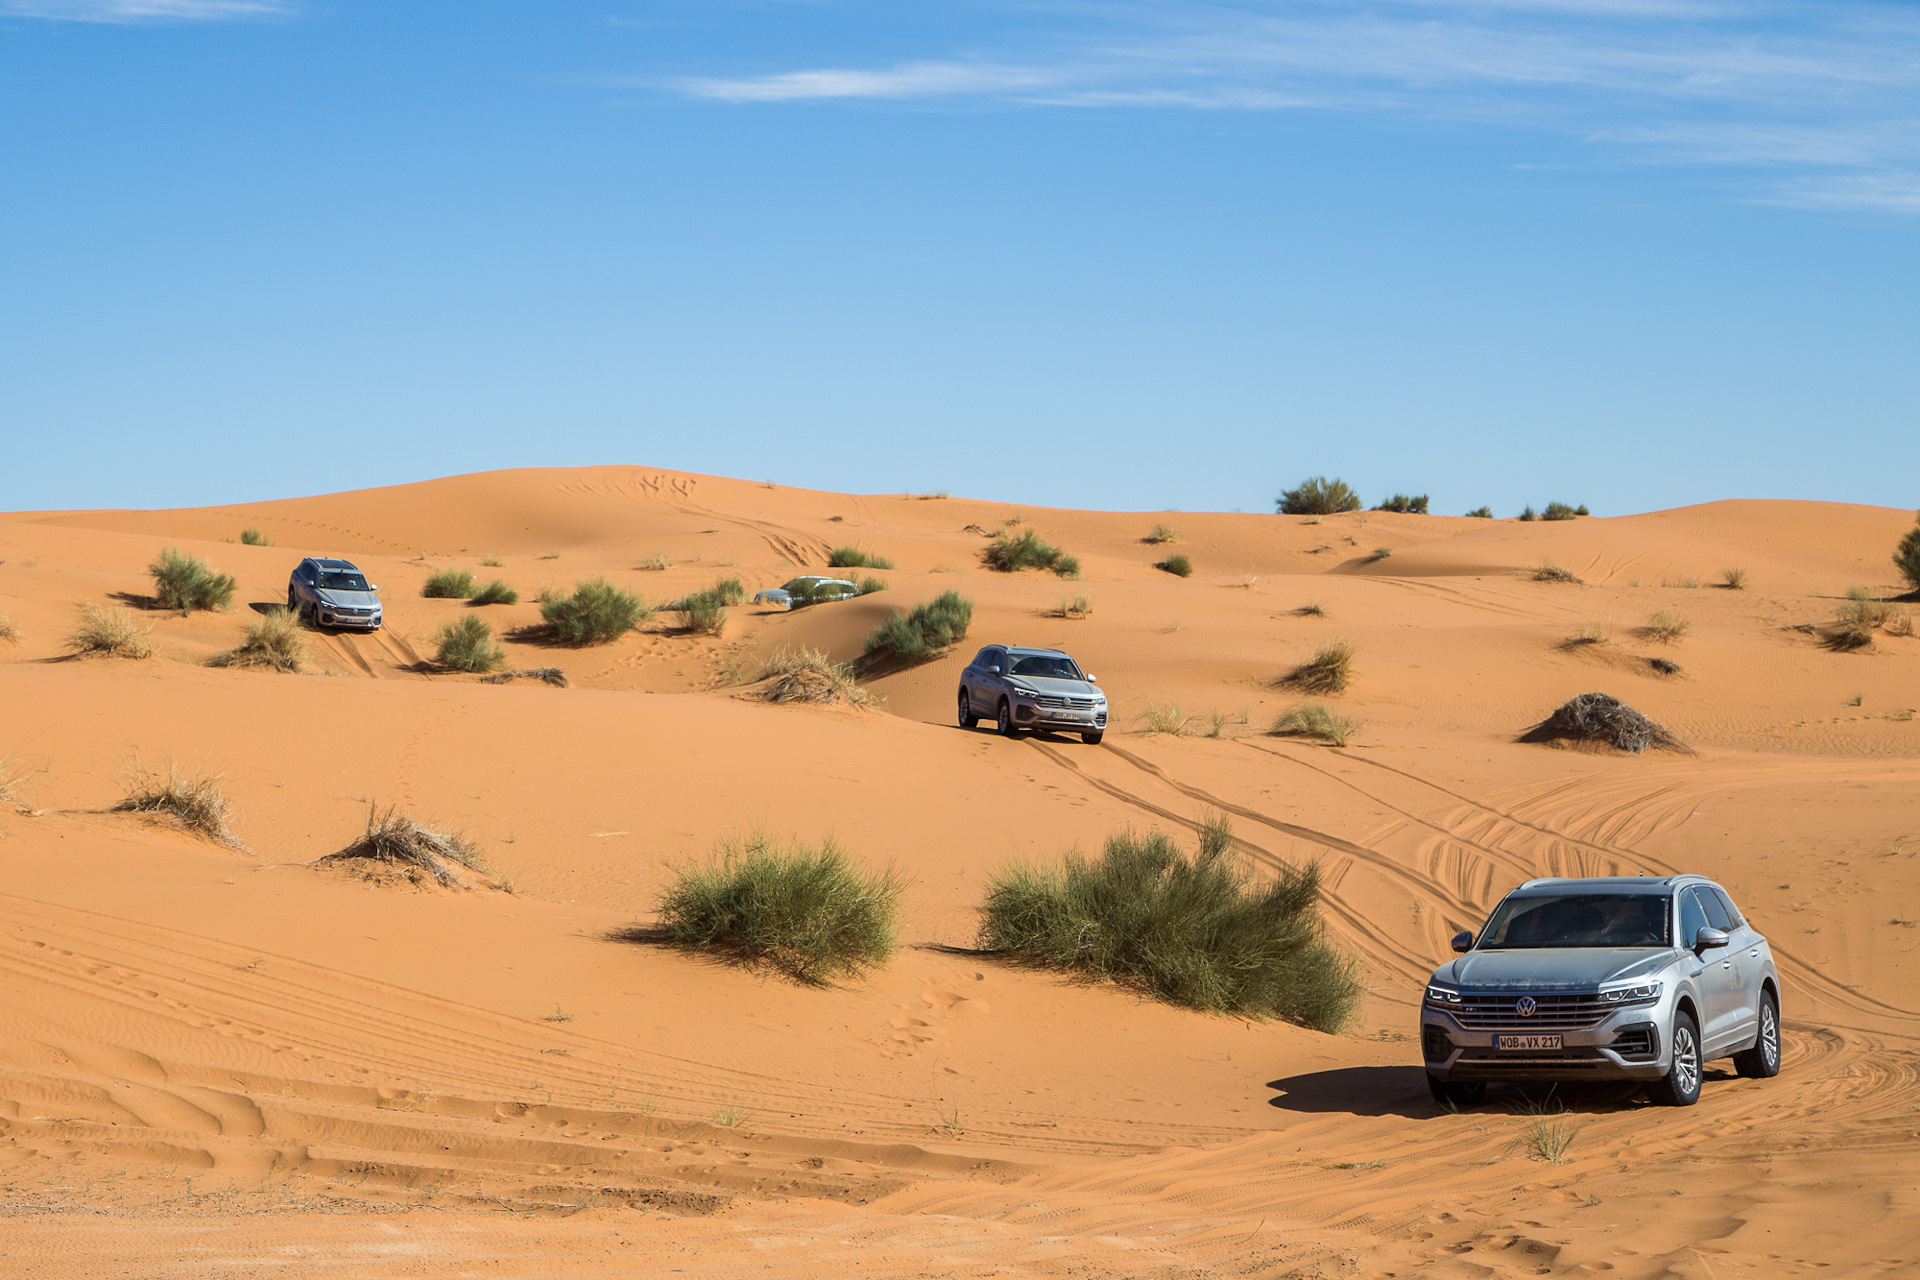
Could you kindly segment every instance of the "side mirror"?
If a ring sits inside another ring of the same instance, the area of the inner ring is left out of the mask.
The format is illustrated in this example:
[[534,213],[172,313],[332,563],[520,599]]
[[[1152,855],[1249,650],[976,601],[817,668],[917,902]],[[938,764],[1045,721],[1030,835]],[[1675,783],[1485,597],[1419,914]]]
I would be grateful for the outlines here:
[[379,584],[373,584],[369,583],[369,590],[376,593],[381,589]]
[[1097,676],[1090,673],[1085,676],[1089,683],[1098,683]]
[[1463,931],[1454,935],[1451,941],[1452,950],[1461,953],[1467,952],[1472,949],[1474,941],[1474,935],[1470,932]]
[[1694,943],[1694,949],[1697,954],[1713,949],[1727,947],[1730,941],[1729,936],[1725,931],[1709,927],[1702,927],[1697,932]]

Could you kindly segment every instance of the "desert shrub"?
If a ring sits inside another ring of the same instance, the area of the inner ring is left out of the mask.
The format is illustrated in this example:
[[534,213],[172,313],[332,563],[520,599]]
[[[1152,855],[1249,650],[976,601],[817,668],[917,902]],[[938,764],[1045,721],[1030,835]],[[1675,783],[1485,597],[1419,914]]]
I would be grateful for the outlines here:
[[243,545],[254,546],[274,546],[258,529],[248,528],[241,531],[240,540]]
[[1905,579],[1909,587],[1916,592],[1920,592],[1920,521],[1914,527],[1906,532],[1897,545],[1892,558],[1896,567]]
[[828,560],[828,568],[867,568],[885,570],[891,570],[896,566],[884,556],[864,552],[854,547],[844,546],[834,549],[830,554]]
[[1393,553],[1393,548],[1388,546],[1381,546],[1374,549],[1371,553],[1369,559],[1373,561],[1383,560],[1390,557]]
[[1539,519],[1538,513],[1528,504],[1523,510],[1518,519],[1523,522],[1533,522]]
[[1484,505],[1465,512],[1466,517],[1473,518],[1489,519],[1493,518],[1493,513],[1490,507]]
[[1722,571],[1722,582],[1724,587],[1731,590],[1744,590],[1747,582],[1747,572],[1742,568],[1729,568]]
[[745,602],[746,596],[742,580],[737,577],[716,579],[710,590],[718,601],[724,606],[738,606]]
[[542,619],[558,639],[567,644],[582,645],[611,642],[652,617],[654,612],[637,596],[613,585],[604,578],[577,581],[574,592],[568,595],[543,590],[541,604]]
[[314,860],[313,866],[342,868],[375,880],[402,879],[416,884],[429,883],[448,888],[490,888],[511,892],[511,884],[494,872],[471,842],[458,832],[444,831],[417,823],[391,807],[382,812],[370,806],[366,828],[362,836],[339,852]]
[[1190,577],[1193,570],[1189,558],[1183,554],[1175,554],[1157,563],[1155,567],[1178,577],[1185,578]]
[[1374,511],[1419,514],[1429,514],[1429,495],[1410,496],[1396,493],[1374,508]]
[[1584,624],[1580,630],[1563,642],[1562,647],[1569,648],[1606,644],[1610,639],[1610,633],[1605,624],[1596,621]]
[[210,840],[236,847],[240,845],[228,826],[230,807],[219,786],[219,776],[198,772],[188,775],[173,763],[164,774],[136,768],[127,795],[108,811],[159,814],[171,817],[186,829]]
[[860,581],[859,588],[862,595],[875,593],[887,590],[889,586],[885,581],[872,576],[868,576]]
[[1158,545],[1177,541],[1178,535],[1177,530],[1171,525],[1164,523],[1156,523],[1142,540],[1145,544]]
[[1549,502],[1542,514],[1542,518],[1549,521],[1570,520],[1577,516],[1587,514],[1584,506],[1578,508],[1559,502]]
[[1245,1017],[1280,1018],[1332,1033],[1347,1024],[1362,993],[1353,962],[1327,944],[1319,916],[1320,880],[1318,865],[1280,869],[1273,881],[1256,884],[1232,847],[1231,831],[1224,820],[1212,819],[1201,826],[1197,853],[1188,856],[1164,833],[1112,835],[1097,861],[1069,853],[1058,868],[1015,861],[992,875],[983,905],[978,946],[1030,963],[1130,985],[1178,1006]]
[[1307,479],[1294,489],[1284,490],[1277,504],[1279,513],[1293,515],[1323,515],[1360,510],[1362,503],[1359,496],[1345,481],[1321,476]]
[[886,655],[909,661],[937,654],[965,636],[971,621],[972,602],[954,591],[947,591],[933,601],[918,604],[909,612],[897,612],[867,635],[863,651],[870,657]]
[[285,672],[299,673],[307,657],[306,640],[297,614],[275,606],[248,624],[243,642],[239,647],[213,659],[209,665],[247,667],[264,666]]
[[656,905],[662,930],[673,943],[688,948],[721,950],[751,963],[764,964],[807,984],[821,985],[841,976],[856,976],[886,961],[897,939],[898,902],[904,886],[891,869],[872,871],[857,867],[829,838],[816,849],[800,844],[784,847],[762,832],[723,847],[717,859],[677,870]]
[[1083,594],[1070,597],[1062,597],[1052,615],[1065,619],[1086,619],[1094,613],[1094,606],[1090,596]]
[[190,613],[196,610],[224,610],[230,605],[237,583],[233,576],[215,573],[205,561],[169,547],[148,567],[155,584],[157,601],[162,607]]
[[1642,637],[1662,643],[1670,644],[1690,634],[1690,623],[1681,615],[1674,611],[1662,610],[1650,615],[1648,622],[1641,630]]
[[21,634],[17,622],[10,615],[0,614],[0,639],[10,644],[17,643]]
[[1308,617],[1327,617],[1327,610],[1322,601],[1309,601],[1291,611],[1295,616]]
[[1337,714],[1323,704],[1311,703],[1291,708],[1277,717],[1268,731],[1271,736],[1316,738],[1326,741],[1337,747],[1346,747],[1361,727],[1360,721]]
[[1544,561],[1530,575],[1533,581],[1560,583],[1578,584],[1582,581],[1570,571],[1550,561]]
[[1281,678],[1280,683],[1311,693],[1339,694],[1346,689],[1351,679],[1351,664],[1355,648],[1348,642],[1341,639],[1322,644],[1309,660],[1298,665]]
[[1606,742],[1631,754],[1639,754],[1653,747],[1688,752],[1688,748],[1663,727],[1619,700],[1603,693],[1581,694],[1564,704],[1545,720],[1529,728],[1519,739],[1524,742],[1543,742],[1558,739]]
[[469,597],[472,606],[511,605],[519,602],[519,593],[504,581],[495,579],[474,590]]
[[688,595],[668,606],[681,614],[686,628],[695,633],[716,636],[722,634],[727,616],[727,608],[720,593],[716,589],[711,588]]
[[130,611],[122,606],[100,606],[86,601],[79,607],[79,621],[74,631],[64,639],[65,648],[76,654],[99,654],[137,659],[149,658],[158,648],[150,636],[150,628],[141,627]]
[[490,627],[476,615],[466,614],[443,626],[436,635],[436,660],[441,666],[463,672],[480,674],[496,670],[505,662],[505,653],[493,640]]
[[483,555],[480,562],[483,567],[499,568],[504,566],[504,559],[500,556],[496,554]]
[[1208,714],[1206,725],[1199,730],[1199,736],[1215,739],[1230,739],[1233,735],[1231,731],[1235,725],[1246,722],[1244,718],[1237,720],[1228,713],[1215,710]]
[[869,705],[874,695],[857,683],[852,664],[834,663],[824,652],[805,646],[795,649],[780,649],[768,660],[759,677],[765,681],[767,700],[777,703],[794,703]]
[[983,551],[983,561],[988,568],[1002,572],[1015,572],[1030,568],[1048,569],[1063,577],[1075,577],[1080,571],[1078,560],[1042,539],[1034,530],[1028,529],[1016,536],[1003,533]]
[[422,588],[422,597],[444,599],[471,599],[475,595],[477,588],[474,575],[468,571],[449,568],[433,573]]
[[1832,648],[1842,650],[1862,649],[1872,645],[1876,631],[1887,628],[1897,615],[1891,604],[1874,600],[1862,587],[1850,590],[1848,602],[1837,609],[1835,620],[1824,632],[1826,643]]
[[670,559],[663,554],[657,553],[636,567],[641,571],[663,571],[672,569],[673,565]]
[[1192,730],[1193,725],[1192,718],[1184,713],[1177,704],[1148,702],[1140,717],[1141,731],[1150,734],[1162,734],[1172,736],[1187,736]]
[[536,679],[555,687],[564,688],[570,687],[570,683],[560,667],[543,667],[537,668],[508,670],[482,677],[480,683],[504,684],[516,679]]

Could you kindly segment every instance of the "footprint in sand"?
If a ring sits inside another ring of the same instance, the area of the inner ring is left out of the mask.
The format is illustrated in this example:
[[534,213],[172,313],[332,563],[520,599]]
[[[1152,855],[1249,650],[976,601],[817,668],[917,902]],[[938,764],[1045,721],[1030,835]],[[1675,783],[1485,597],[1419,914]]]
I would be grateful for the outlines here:
[[984,1016],[992,1012],[989,1003],[982,999],[965,995],[944,986],[935,986],[923,991],[918,1001],[898,1006],[903,1012],[889,1022],[890,1031],[879,1042],[885,1057],[910,1056],[948,1035],[951,1029],[949,1023],[956,1018],[966,1020]]

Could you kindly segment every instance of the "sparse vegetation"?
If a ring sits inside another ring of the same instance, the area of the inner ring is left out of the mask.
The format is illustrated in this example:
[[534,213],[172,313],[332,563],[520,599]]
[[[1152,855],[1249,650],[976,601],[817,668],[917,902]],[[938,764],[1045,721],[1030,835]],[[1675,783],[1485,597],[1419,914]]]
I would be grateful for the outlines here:
[[861,580],[858,585],[861,595],[871,594],[887,590],[889,586],[885,581],[872,576],[868,576]]
[[1199,731],[1199,736],[1214,739],[1227,739],[1233,736],[1232,730],[1237,724],[1245,722],[1236,719],[1228,713],[1216,710],[1208,714],[1206,726]]
[[1268,732],[1271,736],[1314,738],[1326,741],[1337,747],[1346,747],[1362,725],[1357,720],[1337,714],[1323,704],[1311,703],[1291,708],[1276,718]]
[[893,562],[883,556],[865,552],[850,546],[835,548],[830,554],[828,560],[828,568],[866,568],[882,570],[890,570],[895,567]]
[[1465,516],[1469,518],[1492,519],[1493,513],[1491,507],[1484,505],[1465,512]]
[[819,986],[842,976],[858,976],[889,958],[897,938],[898,902],[904,886],[891,868],[873,871],[858,868],[829,838],[815,849],[800,843],[785,847],[763,832],[723,846],[717,859],[675,871],[657,906],[661,927],[671,943],[688,948],[720,950],[747,962],[769,966],[801,982]]
[[0,639],[10,644],[17,643],[20,637],[21,633],[17,623],[10,615],[0,614]]
[[1347,688],[1351,679],[1351,666],[1354,648],[1348,641],[1336,640],[1321,645],[1309,660],[1296,666],[1281,679],[1280,683],[1310,693],[1339,694]]
[[870,658],[888,655],[905,662],[936,655],[966,636],[972,614],[972,602],[954,591],[947,591],[932,601],[918,604],[909,612],[898,612],[874,629],[866,638],[864,652]]
[[1424,494],[1412,496],[1396,493],[1375,507],[1374,511],[1429,515],[1429,496]]
[[237,584],[233,576],[215,573],[205,561],[172,548],[164,549],[148,569],[154,581],[157,601],[162,607],[188,614],[196,610],[225,610],[231,603]]
[[570,684],[562,669],[557,667],[543,667],[537,668],[507,670],[483,677],[480,683],[504,684],[516,679],[536,679],[558,688],[567,688]]
[[495,579],[473,591],[470,597],[470,604],[476,607],[492,605],[513,605],[519,602],[519,594],[515,589],[502,580]]
[[1517,518],[1523,522],[1536,522],[1539,518],[1538,514],[1529,504],[1523,510]]
[[991,876],[977,945],[1017,960],[1134,986],[1174,1005],[1244,1017],[1281,1018],[1331,1033],[1347,1024],[1362,992],[1353,963],[1326,943],[1319,917],[1320,878],[1317,865],[1281,868],[1273,881],[1256,885],[1234,849],[1225,819],[1213,818],[1201,825],[1197,852],[1189,857],[1164,833],[1112,835],[1097,861],[1069,853],[1057,868],[1016,861]]
[[1327,611],[1323,603],[1317,600],[1308,602],[1291,611],[1295,616],[1308,617],[1327,617]]
[[1307,479],[1294,489],[1283,491],[1277,503],[1280,514],[1319,516],[1360,510],[1362,503],[1359,495],[1343,480],[1320,476]]
[[1523,1144],[1530,1158],[1557,1164],[1564,1163],[1569,1149],[1577,1133],[1577,1128],[1571,1120],[1550,1118],[1546,1115],[1535,1115],[1528,1120],[1523,1137]]
[[737,606],[743,604],[746,598],[744,587],[741,579],[737,577],[716,579],[710,590],[723,606]]
[[1602,645],[1610,641],[1610,632],[1605,624],[1597,621],[1584,624],[1580,630],[1563,642],[1564,646],[1570,648],[1583,646]]
[[578,582],[572,595],[542,592],[541,611],[543,620],[561,642],[576,645],[606,643],[619,638],[653,616],[654,611],[636,595],[615,586],[602,577]]
[[212,841],[234,847],[241,847],[228,826],[230,807],[219,786],[219,775],[196,772],[188,775],[176,764],[171,764],[164,774],[143,770],[137,764],[126,796],[111,808],[109,812],[133,812],[168,816],[184,828]]
[[1369,559],[1373,561],[1383,560],[1390,557],[1393,553],[1393,548],[1388,546],[1381,546],[1374,549],[1371,553]]
[[674,567],[672,561],[663,554],[656,553],[636,567],[640,571],[665,571],[670,570]]
[[1897,615],[1891,603],[1874,600],[1863,587],[1850,589],[1848,602],[1837,609],[1835,621],[1825,630],[1824,637],[1829,647],[1839,650],[1855,650],[1869,647],[1873,644],[1876,632],[1883,629],[1892,630]]
[[265,666],[283,672],[298,673],[307,659],[306,641],[298,615],[280,607],[269,609],[248,625],[241,646],[211,660],[209,665],[246,667]]
[[498,568],[504,566],[504,560],[500,555],[490,554],[482,557],[480,562],[483,567]]
[[422,588],[422,596],[426,598],[445,599],[470,599],[475,596],[477,589],[475,578],[470,571],[449,568],[432,573]]
[[1549,521],[1570,520],[1587,514],[1587,509],[1583,506],[1577,508],[1560,502],[1549,502],[1542,514],[1543,519]]
[[491,628],[477,616],[468,614],[442,626],[435,638],[437,664],[452,670],[476,674],[491,672],[504,665],[506,654],[493,640]]
[[873,695],[857,683],[852,664],[834,663],[824,652],[804,646],[797,648],[783,648],[772,656],[761,671],[760,679],[767,681],[766,697],[774,703],[794,703],[868,705],[874,701]]
[[695,633],[716,636],[723,632],[727,616],[727,609],[719,593],[711,588],[685,596],[671,607],[682,615],[686,629]]
[[1142,538],[1142,542],[1151,545],[1159,545],[1173,542],[1178,540],[1178,532],[1172,525],[1165,523],[1155,523],[1147,535]]
[[1631,754],[1638,754],[1655,747],[1687,752],[1688,748],[1663,727],[1610,695],[1594,692],[1577,696],[1561,706],[1551,716],[1527,730],[1519,740],[1525,742],[1546,742],[1555,740],[1604,741]]
[[988,568],[1001,572],[1015,572],[1030,568],[1047,569],[1062,577],[1076,577],[1081,570],[1077,559],[1040,538],[1036,531],[1028,529],[1017,535],[1001,534],[983,551],[983,562]]
[[1177,704],[1148,701],[1139,719],[1142,733],[1173,736],[1187,736],[1192,730],[1192,718],[1184,713]]
[[1661,610],[1653,613],[1645,626],[1640,629],[1644,638],[1669,645],[1690,634],[1690,623],[1681,615],[1673,611]]
[[1093,615],[1094,607],[1091,598],[1083,593],[1070,597],[1062,597],[1052,615],[1065,619],[1084,619]]
[[257,529],[249,528],[241,531],[240,540],[243,545],[269,547],[275,545]]
[[1532,581],[1572,584],[1578,584],[1582,581],[1575,574],[1549,560],[1543,562],[1530,574]]
[[1190,577],[1193,570],[1189,558],[1183,554],[1174,554],[1157,563],[1154,567],[1178,577],[1185,578]]
[[1722,570],[1722,584],[1726,589],[1735,590],[1744,590],[1747,583],[1747,575],[1745,569],[1736,567]]
[[1892,556],[1893,562],[1913,592],[1920,593],[1920,521],[1903,535]]
[[158,649],[151,637],[150,627],[142,627],[128,609],[119,605],[103,606],[84,601],[79,608],[79,621],[74,631],[65,638],[64,646],[75,655],[95,654],[140,659],[151,657]]
[[430,883],[444,888],[488,888],[511,892],[511,884],[492,870],[472,842],[460,833],[428,827],[400,814],[394,805],[383,812],[370,805],[365,831],[360,838],[340,851],[315,860],[311,865],[342,868],[374,880],[396,879],[418,884]]

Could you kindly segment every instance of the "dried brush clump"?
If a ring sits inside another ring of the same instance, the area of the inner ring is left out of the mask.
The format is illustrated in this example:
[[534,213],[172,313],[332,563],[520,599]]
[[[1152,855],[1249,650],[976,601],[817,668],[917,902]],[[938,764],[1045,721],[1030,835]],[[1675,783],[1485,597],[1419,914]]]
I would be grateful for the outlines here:
[[1304,704],[1288,710],[1276,718],[1268,731],[1271,736],[1311,738],[1325,741],[1336,747],[1345,748],[1362,726],[1360,721],[1337,714],[1323,704]]
[[802,645],[798,648],[783,648],[769,658],[761,674],[765,698],[774,703],[842,704],[856,706],[870,706],[875,700],[874,694],[857,683],[852,664],[834,662],[824,652]]
[[516,679],[535,679],[559,688],[567,688],[570,684],[562,669],[555,667],[509,670],[482,677],[480,682],[492,684],[504,684]]
[[1573,584],[1580,584],[1582,580],[1570,571],[1550,561],[1545,561],[1530,573],[1532,581]]
[[457,832],[444,832],[415,822],[390,806],[383,812],[370,807],[365,831],[359,839],[342,850],[312,861],[311,866],[342,869],[380,883],[408,883],[458,889],[485,888],[511,892],[511,886],[491,870],[472,843]]
[[1639,630],[1643,638],[1666,644],[1671,644],[1691,633],[1691,624],[1681,615],[1674,611],[1660,610],[1650,616],[1647,624]]
[[1070,597],[1062,597],[1049,616],[1065,619],[1083,620],[1092,616],[1094,612],[1094,605],[1091,597],[1085,594],[1080,594]]
[[158,649],[151,636],[151,627],[141,627],[130,611],[122,606],[100,606],[86,601],[80,605],[78,626],[64,641],[65,649],[77,656],[95,654],[136,659],[150,658]]
[[1178,541],[1178,531],[1168,523],[1156,523],[1141,541],[1150,545],[1159,545]]
[[21,634],[17,622],[10,615],[0,614],[0,641],[4,641],[10,644],[17,643]]
[[236,848],[243,847],[227,825],[231,809],[219,786],[220,775],[197,772],[189,775],[173,763],[164,774],[136,768],[126,796],[107,811],[155,814],[171,818],[185,829],[212,841]]
[[1631,754],[1640,754],[1653,747],[1693,754],[1690,749],[1663,727],[1609,694],[1594,692],[1579,695],[1567,702],[1546,719],[1528,729],[1518,740],[1525,742],[1544,742],[1556,740],[1602,741]]
[[243,642],[239,647],[211,659],[208,665],[219,667],[267,667],[281,672],[299,673],[308,657],[307,645],[298,615],[280,607],[273,607],[248,625]]
[[1280,679],[1279,683],[1308,693],[1339,694],[1349,686],[1352,676],[1353,645],[1343,639],[1322,644],[1309,660],[1298,665]]
[[1139,719],[1141,732],[1154,735],[1187,736],[1193,732],[1193,718],[1185,714],[1177,704],[1148,702]]

